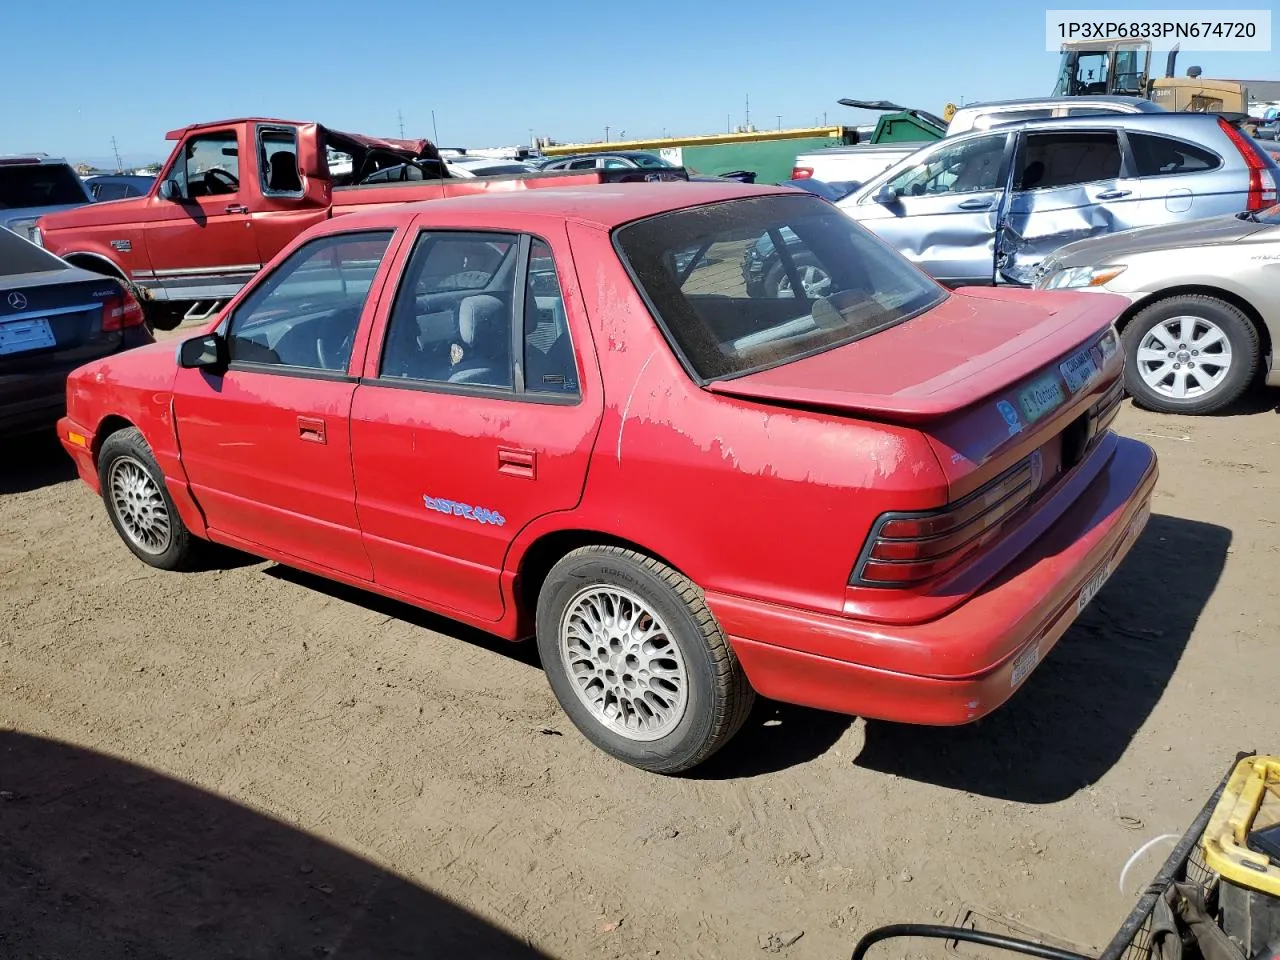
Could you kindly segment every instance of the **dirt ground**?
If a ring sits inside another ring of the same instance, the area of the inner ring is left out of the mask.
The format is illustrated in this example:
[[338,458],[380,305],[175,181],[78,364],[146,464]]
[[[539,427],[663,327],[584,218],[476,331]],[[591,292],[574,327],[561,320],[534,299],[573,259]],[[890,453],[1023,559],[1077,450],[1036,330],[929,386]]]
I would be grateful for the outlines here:
[[1122,892],[1117,879],[1128,856],[1148,839],[1184,829],[1238,749],[1280,750],[1280,654],[1274,586],[1280,535],[1280,451],[1274,393],[1229,416],[1190,420],[1124,409],[1117,428],[1155,445],[1163,461],[1154,517],[1129,560],[1018,695],[991,719],[959,730],[905,728],[763,703],[737,740],[692,779],[664,779],[620,765],[587,744],[561,716],[530,648],[509,646],[425,614],[261,562],[230,558],[227,568],[189,576],[152,571],[132,558],[52,442],[7,447],[0,469],[0,950],[6,958],[516,957],[613,958],[846,957],[862,930],[889,921],[950,921],[971,907],[1091,949],[1102,947],[1170,846],[1164,841],[1137,862]]

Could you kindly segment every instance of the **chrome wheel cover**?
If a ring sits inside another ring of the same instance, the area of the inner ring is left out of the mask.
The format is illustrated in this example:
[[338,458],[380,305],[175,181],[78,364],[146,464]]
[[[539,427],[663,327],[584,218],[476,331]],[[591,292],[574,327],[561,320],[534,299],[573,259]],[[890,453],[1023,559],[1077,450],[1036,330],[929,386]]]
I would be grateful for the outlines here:
[[151,555],[160,555],[168,549],[172,541],[172,523],[163,494],[149,472],[141,462],[131,456],[122,456],[113,462],[108,472],[107,492],[119,523],[129,541],[140,550]]
[[1214,323],[1201,317],[1179,316],[1161,321],[1145,334],[1138,346],[1135,359],[1140,377],[1152,390],[1169,399],[1185,400],[1202,398],[1220,386],[1228,373],[1233,359],[1230,344],[1224,331]]
[[597,584],[580,590],[567,604],[560,619],[558,645],[562,661],[574,693],[596,721],[611,732],[637,742],[652,742],[667,735],[681,722],[688,705],[688,674],[683,657],[667,626],[647,603],[630,591],[620,587]]

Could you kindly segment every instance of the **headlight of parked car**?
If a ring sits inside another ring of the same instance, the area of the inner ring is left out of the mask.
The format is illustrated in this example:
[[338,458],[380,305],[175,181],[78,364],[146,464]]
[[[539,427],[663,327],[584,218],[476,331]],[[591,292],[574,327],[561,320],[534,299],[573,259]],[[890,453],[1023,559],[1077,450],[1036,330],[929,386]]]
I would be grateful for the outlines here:
[[43,247],[42,235],[40,229],[36,226],[32,225],[29,229],[29,240],[36,245]]
[[1037,289],[1065,289],[1103,286],[1125,270],[1124,265],[1110,265],[1098,267],[1072,267],[1048,272],[1037,280],[1035,285]]

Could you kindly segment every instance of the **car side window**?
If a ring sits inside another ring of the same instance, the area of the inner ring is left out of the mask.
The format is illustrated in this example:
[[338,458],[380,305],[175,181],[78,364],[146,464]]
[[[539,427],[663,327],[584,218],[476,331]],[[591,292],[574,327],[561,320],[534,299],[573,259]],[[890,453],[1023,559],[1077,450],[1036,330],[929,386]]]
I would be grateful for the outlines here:
[[1117,133],[1113,131],[1087,132],[1060,131],[1027,134],[1020,153],[1014,190],[1046,189],[1077,185],[1118,178],[1121,172],[1121,156]]
[[567,169],[595,169],[598,162],[597,158],[584,158],[570,162]]
[[887,184],[903,197],[911,197],[969,193],[1000,189],[1000,173],[1007,136],[1001,133],[971,139],[933,149],[924,158],[895,177]]
[[512,355],[515,277],[519,237],[510,234],[438,231],[421,233],[407,263],[388,324],[379,373],[380,377],[441,384],[464,384],[511,390],[514,384]]
[[1222,160],[1216,153],[1186,142],[1163,136],[1143,133],[1127,132],[1133,174],[1139,178],[1194,173],[1215,169],[1221,166]]
[[230,362],[345,373],[361,314],[393,230],[337,234],[319,238],[301,246],[241,303],[230,318],[227,335]]
[[239,192],[239,160],[238,139],[235,131],[219,131],[191,137],[185,143],[167,174],[167,179],[177,182],[183,198],[190,199],[211,196],[233,195]]
[[579,392],[578,372],[569,331],[562,290],[551,249],[543,240],[534,239],[530,246],[525,297],[523,341],[524,345],[524,379],[526,390],[530,392],[575,395]]
[[303,191],[298,162],[297,130],[290,127],[259,128],[258,143],[259,174],[263,193],[272,196],[301,196]]

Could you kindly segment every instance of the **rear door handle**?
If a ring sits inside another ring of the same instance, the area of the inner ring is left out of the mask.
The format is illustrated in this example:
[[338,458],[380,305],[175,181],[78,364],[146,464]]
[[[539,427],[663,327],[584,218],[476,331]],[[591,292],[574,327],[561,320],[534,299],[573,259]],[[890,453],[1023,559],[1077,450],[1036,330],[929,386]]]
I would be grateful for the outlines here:
[[249,213],[247,206],[240,204],[230,204],[225,209],[226,214],[244,213]]
[[1132,191],[1128,190],[1110,190],[1097,194],[1097,199],[1103,200],[1116,199],[1130,195]]
[[990,199],[975,198],[963,201],[958,204],[959,208],[963,210],[977,210],[988,209],[992,206],[994,201]]
[[536,455],[533,451],[509,448],[498,448],[498,471],[503,474],[532,479],[536,478]]
[[297,421],[298,425],[299,435],[302,440],[323,444],[327,443],[325,420],[300,416]]

